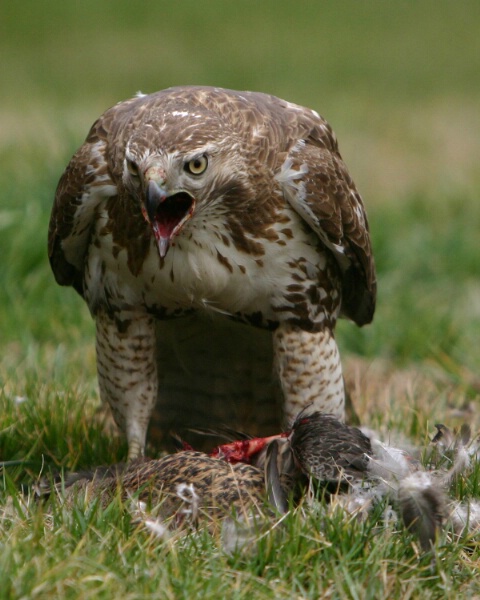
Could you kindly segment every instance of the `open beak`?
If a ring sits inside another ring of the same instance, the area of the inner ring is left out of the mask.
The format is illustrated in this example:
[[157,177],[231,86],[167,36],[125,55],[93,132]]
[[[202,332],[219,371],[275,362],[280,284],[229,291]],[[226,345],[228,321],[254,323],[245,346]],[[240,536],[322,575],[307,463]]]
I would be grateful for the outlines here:
[[147,186],[145,198],[145,206],[144,215],[146,219],[150,224],[156,240],[161,259],[165,257],[172,241],[173,237],[179,233],[184,225],[192,216],[195,206],[195,199],[187,191],[181,191],[171,194],[167,192],[153,180],[150,180]]

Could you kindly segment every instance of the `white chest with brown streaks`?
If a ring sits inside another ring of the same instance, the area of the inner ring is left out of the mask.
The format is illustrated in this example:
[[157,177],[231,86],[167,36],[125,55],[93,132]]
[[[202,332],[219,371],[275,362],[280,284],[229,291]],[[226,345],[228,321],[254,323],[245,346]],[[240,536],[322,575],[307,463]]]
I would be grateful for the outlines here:
[[[127,263],[127,250],[114,250],[111,234],[100,237],[90,247],[87,273],[88,289],[96,291],[89,297],[90,304],[105,301],[115,306],[115,299],[133,306],[143,305],[148,309],[201,309],[211,312],[246,315],[261,312],[264,320],[277,320],[279,316],[274,307],[285,306],[285,294],[289,286],[302,279],[306,285],[318,281],[318,273],[324,269],[326,261],[324,253],[319,251],[317,238],[298,225],[298,217],[292,212],[290,223],[276,226],[278,241],[261,240],[265,252],[261,255],[253,255],[237,249],[232,241],[226,240],[225,228],[219,220],[191,222],[174,241],[165,258],[161,262],[154,240],[138,277],[132,274]],[[107,218],[102,213],[96,222],[98,232]],[[293,264],[299,260],[302,264],[302,271]],[[288,235],[281,231],[289,231]]]

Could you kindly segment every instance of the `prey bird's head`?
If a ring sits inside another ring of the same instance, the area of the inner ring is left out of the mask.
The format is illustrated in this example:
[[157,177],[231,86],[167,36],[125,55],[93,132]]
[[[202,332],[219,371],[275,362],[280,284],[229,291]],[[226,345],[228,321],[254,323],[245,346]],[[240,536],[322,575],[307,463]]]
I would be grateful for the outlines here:
[[[123,184],[130,194],[139,201],[141,210],[155,237],[160,257],[165,257],[174,240],[193,217],[203,213],[205,218],[205,209],[219,204],[226,193],[238,186],[238,179],[244,170],[238,162],[238,153],[234,151],[235,143],[231,135],[220,127],[205,127],[205,118],[195,120],[193,114],[173,110],[173,115],[160,127],[146,123],[131,136],[126,145],[123,168]],[[183,127],[179,127],[179,120],[184,122]]]

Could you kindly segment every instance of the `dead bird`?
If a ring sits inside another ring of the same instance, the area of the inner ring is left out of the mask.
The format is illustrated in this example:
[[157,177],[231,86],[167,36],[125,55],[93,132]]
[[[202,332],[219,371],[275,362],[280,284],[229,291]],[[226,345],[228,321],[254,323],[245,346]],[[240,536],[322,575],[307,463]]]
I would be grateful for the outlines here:
[[[405,526],[419,537],[422,548],[429,550],[446,515],[445,500],[446,487],[450,479],[439,476],[438,471],[426,469],[406,451],[388,445],[354,427],[345,425],[332,416],[317,412],[302,411],[288,431],[264,438],[243,438],[215,447],[209,455],[191,450],[184,450],[157,460],[141,460],[131,463],[68,476],[61,485],[67,490],[85,490],[88,497],[99,497],[106,504],[119,489],[124,499],[133,496],[153,507],[159,505],[159,516],[173,525],[198,522],[206,517],[207,521],[231,514],[251,510],[272,516],[275,512],[284,514],[301,499],[312,482],[322,487],[348,510],[366,514],[375,504],[386,498],[398,508]],[[265,513],[265,497],[274,510]],[[457,507],[456,514],[465,514]]]
[[157,459],[139,459],[127,464],[121,464],[75,473],[70,473],[55,482],[52,488],[44,479],[37,488],[37,494],[43,496],[50,494],[54,488],[61,497],[70,501],[80,494],[88,501],[99,499],[103,505],[107,505],[119,493],[124,500],[131,498],[151,509],[161,521],[171,526],[177,527],[186,523],[195,525],[201,521],[213,525],[223,517],[232,516],[241,517],[255,513],[260,515],[264,506],[265,489],[263,472],[254,466],[242,463],[230,464],[223,460],[211,457],[201,452],[183,451]]
[[[302,489],[308,482],[308,477],[315,470],[317,479],[321,479],[320,472],[322,465],[329,481],[333,481],[338,467],[345,467],[356,460],[360,463],[365,461],[364,453],[369,450],[368,440],[358,429],[345,426],[333,417],[316,412],[308,416],[303,415],[295,421],[291,430],[263,438],[243,438],[215,447],[209,455],[194,451],[184,444],[184,450],[156,460],[141,459],[128,464],[120,464],[77,473],[70,473],[54,482],[54,489],[68,498],[83,492],[87,500],[99,497],[103,504],[107,504],[119,489],[124,498],[132,496],[152,506],[160,506],[159,513],[163,519],[173,519],[177,525],[189,514],[189,519],[195,521],[202,515],[214,518],[234,512],[240,513],[252,508],[259,513],[267,498],[275,510],[283,514],[288,510],[292,498],[294,503],[300,499]],[[52,483],[44,479],[36,485],[37,494],[42,495],[51,493]]]

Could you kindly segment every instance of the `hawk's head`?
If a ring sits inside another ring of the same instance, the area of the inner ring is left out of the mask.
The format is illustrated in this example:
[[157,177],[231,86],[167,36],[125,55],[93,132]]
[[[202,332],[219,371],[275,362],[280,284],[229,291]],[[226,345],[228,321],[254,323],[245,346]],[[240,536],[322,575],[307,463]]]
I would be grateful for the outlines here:
[[151,227],[161,258],[165,256],[173,240],[183,229],[188,221],[202,212],[206,216],[205,209],[219,204],[226,192],[241,185],[246,180],[244,158],[237,151],[235,136],[216,116],[201,111],[173,110],[164,115],[159,126],[157,114],[154,128],[147,120],[133,133],[126,144],[123,169],[123,183],[130,194],[139,201],[143,215]]

